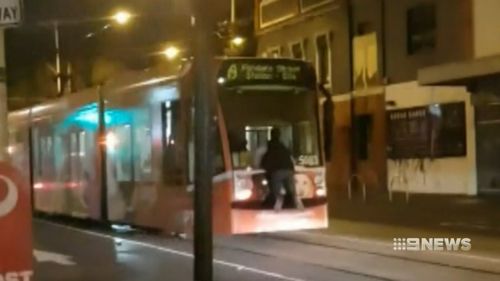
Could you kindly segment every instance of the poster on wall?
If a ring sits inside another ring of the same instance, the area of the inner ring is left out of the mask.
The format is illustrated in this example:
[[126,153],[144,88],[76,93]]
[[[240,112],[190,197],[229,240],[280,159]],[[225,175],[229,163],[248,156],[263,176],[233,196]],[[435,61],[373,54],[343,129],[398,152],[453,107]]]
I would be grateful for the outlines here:
[[436,104],[428,106],[417,107],[394,110],[388,112],[388,155],[390,159],[408,159],[462,157],[466,155],[466,136],[465,105],[464,101],[456,103]]

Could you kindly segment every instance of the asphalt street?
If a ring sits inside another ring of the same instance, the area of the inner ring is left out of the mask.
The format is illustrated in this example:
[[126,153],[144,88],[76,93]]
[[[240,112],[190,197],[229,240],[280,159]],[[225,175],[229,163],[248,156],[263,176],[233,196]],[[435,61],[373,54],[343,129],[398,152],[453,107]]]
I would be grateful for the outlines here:
[[[76,228],[68,227],[44,221],[35,221],[35,248],[36,254],[35,281],[101,281],[128,280],[132,281],[175,280],[193,280],[192,275],[193,258],[190,247],[190,242],[178,239],[152,236],[145,236],[130,238],[129,235],[123,236],[100,232],[93,232]],[[361,274],[352,274],[319,266],[310,265],[295,261],[275,258],[271,256],[238,249],[226,249],[222,248],[216,248],[216,259],[214,263],[214,280],[226,281],[285,280],[293,281],[308,280],[354,280],[359,281],[378,280],[382,279],[368,277]]]
[[[271,280],[336,281],[400,280],[479,281],[500,280],[499,260],[482,260],[474,257],[477,263],[491,262],[491,267],[475,267],[466,259],[441,255],[417,256],[394,254],[390,251],[391,246],[380,243],[376,245],[368,240],[342,239],[330,244],[305,243],[267,235],[252,235],[248,236],[218,237],[215,242],[214,280],[221,281]],[[46,221],[36,220],[34,224],[36,258],[35,281],[92,281],[137,280],[145,281],[162,280],[192,280],[192,241],[149,234],[122,234],[106,231],[72,227]]]

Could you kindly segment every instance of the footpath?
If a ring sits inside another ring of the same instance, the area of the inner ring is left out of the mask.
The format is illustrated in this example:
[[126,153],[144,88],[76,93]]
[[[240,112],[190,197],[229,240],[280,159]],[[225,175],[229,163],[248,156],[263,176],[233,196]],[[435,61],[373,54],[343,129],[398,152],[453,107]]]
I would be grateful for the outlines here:
[[[338,194],[330,207],[331,213],[330,225],[328,229],[320,230],[269,234],[269,237],[331,248],[368,253],[452,267],[500,274],[500,197],[477,197],[422,195],[413,195],[407,203],[403,194],[397,194],[391,203],[386,195],[370,196],[365,203],[360,194],[354,194],[353,199],[349,201],[346,194]],[[397,251],[393,250],[393,238],[470,238],[472,246],[471,251],[443,252],[433,252],[429,251],[419,252]]]

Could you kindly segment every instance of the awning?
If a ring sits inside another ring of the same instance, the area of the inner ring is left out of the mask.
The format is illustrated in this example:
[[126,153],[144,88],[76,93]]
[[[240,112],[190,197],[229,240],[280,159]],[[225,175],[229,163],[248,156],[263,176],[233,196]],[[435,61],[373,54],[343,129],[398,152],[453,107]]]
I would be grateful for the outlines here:
[[500,55],[493,56],[460,62],[445,64],[423,68],[418,71],[418,78],[419,84],[424,86],[443,85],[461,85],[466,86],[480,79],[489,78],[493,76],[498,76],[500,79]]

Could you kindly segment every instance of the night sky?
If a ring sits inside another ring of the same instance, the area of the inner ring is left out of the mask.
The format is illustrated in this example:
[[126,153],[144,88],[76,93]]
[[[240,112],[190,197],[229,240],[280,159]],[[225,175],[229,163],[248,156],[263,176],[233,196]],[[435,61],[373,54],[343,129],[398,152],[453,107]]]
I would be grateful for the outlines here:
[[[168,42],[186,41],[189,10],[189,1],[184,0],[24,0],[24,25],[8,30],[6,34],[6,53],[9,94],[9,105],[11,109],[38,102],[43,98],[55,96],[55,79],[50,69],[54,66],[55,54],[53,31],[47,24],[55,20],[61,22],[60,34],[61,40],[61,50],[63,65],[67,62],[71,62],[75,72],[79,77],[79,88],[91,86],[92,65],[98,57],[124,65],[129,69],[141,69],[149,66],[155,58],[150,55],[160,50]],[[100,33],[92,39],[86,39],[86,34],[100,30],[109,21],[105,18],[118,9],[125,9],[137,15],[129,26],[116,27]],[[218,21],[229,19],[230,0],[207,0],[207,10],[213,13]],[[238,0],[238,11],[240,15],[251,16],[253,0]]]

